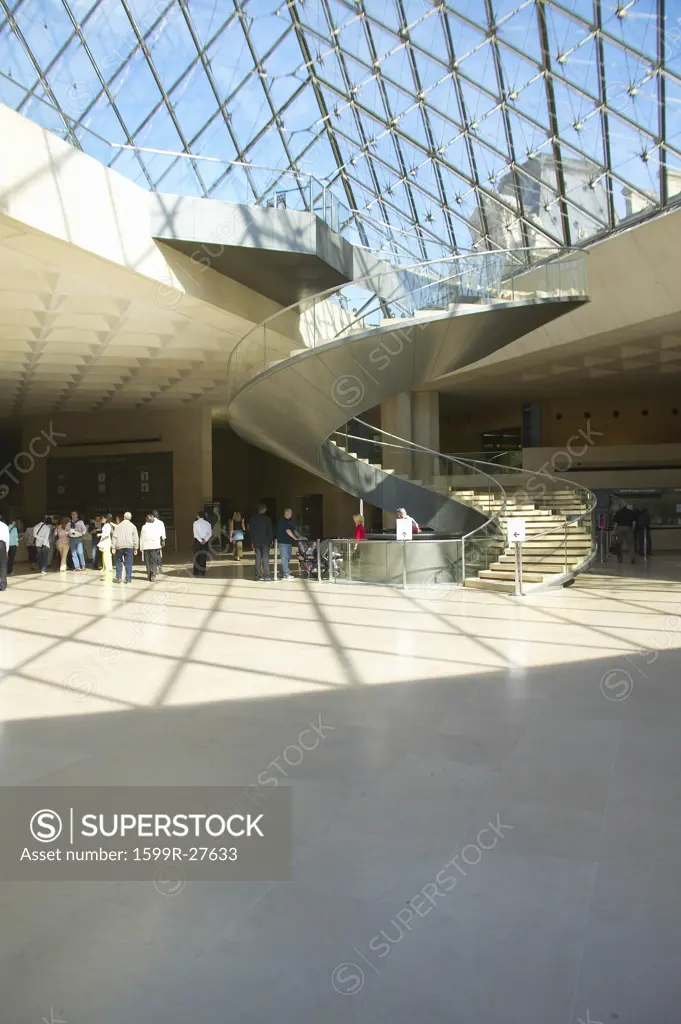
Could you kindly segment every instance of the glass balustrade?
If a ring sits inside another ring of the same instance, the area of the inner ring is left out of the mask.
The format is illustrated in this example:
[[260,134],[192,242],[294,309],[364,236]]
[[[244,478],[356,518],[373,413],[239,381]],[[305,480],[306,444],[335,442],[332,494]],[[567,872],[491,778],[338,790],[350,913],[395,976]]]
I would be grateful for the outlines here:
[[[406,321],[447,313],[472,304],[481,306],[520,301],[586,297],[586,256],[584,252],[571,250],[556,259],[556,251],[533,249],[459,255],[406,267],[388,265],[378,272],[304,300],[275,314],[247,334],[234,349],[228,372],[230,400],[253,378],[292,356],[372,330],[400,326]],[[548,262],[537,263],[542,254]]]

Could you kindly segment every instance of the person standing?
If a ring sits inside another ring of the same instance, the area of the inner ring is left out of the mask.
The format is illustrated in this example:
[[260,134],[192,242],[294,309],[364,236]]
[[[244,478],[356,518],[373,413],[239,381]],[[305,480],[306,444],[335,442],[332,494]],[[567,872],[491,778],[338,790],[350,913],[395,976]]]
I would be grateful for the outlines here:
[[8,553],[9,549],[9,527],[4,520],[2,513],[0,513],[0,592],[6,590],[7,586]]
[[279,521],[277,538],[280,555],[281,572],[283,579],[291,579],[292,575],[290,571],[290,561],[293,544],[298,544],[298,538],[292,518],[292,509],[286,508],[281,519]]
[[193,532],[194,542],[193,546],[194,556],[194,560],[193,575],[199,577],[205,577],[207,572],[207,560],[210,553],[210,548],[209,543],[213,535],[213,529],[205,513],[199,512],[193,526]]
[[41,575],[46,575],[52,535],[51,518],[47,513],[33,528],[33,539],[36,550],[36,558],[38,567]]
[[129,584],[132,580],[133,557],[137,554],[139,547],[139,536],[137,528],[132,522],[132,516],[130,512],[125,512],[122,522],[114,529],[112,544],[112,551],[116,556],[116,582],[121,582],[123,570],[125,566],[125,583]]
[[161,553],[164,541],[164,533],[163,524],[151,513],[147,515],[140,534],[140,548],[146,568],[148,580],[153,583],[160,569]]
[[37,549],[35,544],[34,531],[34,527],[27,527],[25,534],[25,540],[30,570],[31,572],[35,572],[38,568],[37,563]]
[[12,519],[9,525],[9,541],[7,563],[7,576],[12,574],[18,548],[19,540],[21,535],[20,530],[20,519]]
[[412,533],[417,534],[421,532],[421,528],[414,518],[410,516],[407,512],[405,508],[398,508],[397,511],[397,518],[410,521],[412,525]]
[[634,538],[637,556],[648,558],[652,553],[652,546],[650,532],[651,519],[647,508],[634,509],[636,517],[636,524]]
[[271,519],[267,515],[267,504],[261,503],[258,507],[258,512],[251,517],[250,524],[250,538],[255,554],[255,579],[259,581],[270,580],[269,552],[273,541],[273,528]]
[[152,510],[152,514],[158,525],[160,530],[163,543],[159,559],[158,572],[163,573],[163,548],[165,547],[166,539],[166,530],[164,522],[160,517],[158,510]]
[[70,547],[70,542],[69,521],[67,517],[63,517],[55,528],[56,546],[60,561],[59,572],[66,572],[67,568],[67,558]]
[[112,518],[111,514],[100,517],[100,535],[97,544],[97,548],[102,557],[102,578],[105,578],[113,573],[112,560],[112,549],[113,529]]
[[51,540],[48,555],[47,568],[51,569],[54,562],[54,569],[57,570],[57,561],[56,563],[57,549],[56,544],[57,538],[56,529],[60,521],[59,517],[55,516],[50,516],[47,522],[50,527],[51,533]]
[[636,526],[636,513],[623,499],[620,503],[620,507],[613,517],[613,521],[616,526],[616,532],[620,542],[620,547],[617,556],[618,563],[622,563],[625,543],[627,548],[627,552],[631,555],[631,564],[635,563],[636,557],[634,542],[634,533]]
[[103,521],[102,515],[96,515],[91,519],[88,534],[90,538],[91,550],[91,561],[93,570],[97,570],[101,552],[98,546],[100,540]]
[[86,528],[83,520],[79,517],[78,512],[74,510],[71,514],[71,519],[69,525],[69,538],[70,552],[73,563],[73,567],[74,571],[85,571],[85,559],[83,545],[83,537],[86,532]]
[[233,544],[234,562],[240,561],[243,553],[244,534],[246,526],[240,512],[235,512],[230,520],[229,529],[229,542]]
[[357,514],[353,516],[353,521],[355,525],[355,541],[362,541],[366,539],[367,531],[364,522],[363,515]]

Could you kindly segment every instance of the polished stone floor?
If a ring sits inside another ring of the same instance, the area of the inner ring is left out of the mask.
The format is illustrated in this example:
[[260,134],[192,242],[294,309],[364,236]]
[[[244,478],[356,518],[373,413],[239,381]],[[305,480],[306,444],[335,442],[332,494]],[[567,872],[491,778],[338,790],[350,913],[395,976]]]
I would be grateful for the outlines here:
[[606,564],[568,590],[522,599],[473,591],[391,591],[298,581],[259,585],[248,578],[251,566],[213,565],[209,577],[177,585],[173,567],[153,587],[137,577],[129,587],[103,583],[93,574],[17,575],[0,599],[0,770],[3,785],[248,785],[322,716],[325,739],[286,770],[295,803],[293,882],[190,882],[170,894],[151,883],[0,882],[0,1021],[4,1024],[114,1024],[263,1024],[276,1021],[300,1024],[473,1024],[679,1024],[681,1011],[681,556],[631,567]]

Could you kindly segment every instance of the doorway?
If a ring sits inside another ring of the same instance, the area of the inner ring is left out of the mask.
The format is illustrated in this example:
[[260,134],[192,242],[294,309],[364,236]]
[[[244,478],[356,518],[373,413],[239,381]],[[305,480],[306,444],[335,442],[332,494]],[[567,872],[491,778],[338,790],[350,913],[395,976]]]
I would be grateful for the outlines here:
[[311,540],[323,538],[323,499],[322,494],[297,496],[295,513],[296,525],[302,535]]

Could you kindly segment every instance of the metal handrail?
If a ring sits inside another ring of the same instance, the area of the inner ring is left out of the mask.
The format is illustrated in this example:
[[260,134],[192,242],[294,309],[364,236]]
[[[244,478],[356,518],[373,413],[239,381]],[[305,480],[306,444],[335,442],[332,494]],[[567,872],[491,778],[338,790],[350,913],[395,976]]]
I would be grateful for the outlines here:
[[[341,292],[348,287],[360,287],[364,284],[385,277],[389,271],[375,271],[339,286],[335,285],[303,300],[299,300],[277,311],[250,329],[239,341],[230,354],[227,367],[227,379],[229,380],[233,367],[237,360],[242,349],[256,333],[270,325],[276,319],[301,307],[306,309],[313,308],[314,304]],[[395,273],[417,273],[444,263],[450,264],[455,261],[478,260],[495,256],[508,256],[518,253],[536,253],[542,250],[530,247],[520,247],[512,249],[487,250],[480,252],[457,254],[433,260],[417,261],[410,266],[394,268]],[[560,263],[561,256],[574,255],[584,256],[586,250],[573,246],[565,246],[558,250],[550,250],[545,260],[525,264],[517,263],[518,274],[530,272],[548,263]],[[318,344],[310,346],[310,350],[333,344],[339,340],[336,335]],[[262,372],[266,372],[266,366],[264,371],[258,371],[240,388],[238,393]],[[433,278],[431,284],[446,283],[446,279]],[[397,303],[397,299],[383,300],[387,303]],[[429,283],[425,281],[421,288],[429,287]],[[370,327],[366,330],[376,330]]]
[[[537,534],[532,534],[532,540],[541,539],[558,530],[563,530],[565,535],[565,555],[567,561],[567,533],[570,527],[578,524],[595,511],[597,500],[596,495],[583,485],[569,480],[562,481],[576,491],[584,491],[591,499],[589,507],[572,520],[567,520]],[[449,459],[462,465],[490,465],[479,460],[466,460],[451,456],[446,456],[413,442],[408,442],[404,445],[405,440],[355,417],[356,422],[374,431],[394,438],[403,442],[403,445],[394,447],[405,447],[409,446],[408,450],[418,450],[441,457]],[[464,541],[491,523],[500,520],[507,506],[508,497],[505,490],[498,480],[497,485],[501,488],[504,495],[502,506],[495,516],[486,523],[460,538]],[[555,483],[552,477],[545,473],[534,472],[516,467],[510,466],[503,466],[504,470],[532,476],[543,476]],[[575,572],[593,557],[598,549],[592,536],[591,553],[590,558],[583,561],[577,568],[568,571],[567,566],[564,575],[568,575],[569,571]],[[356,438],[362,441],[381,445],[384,443],[375,439],[365,438]],[[495,480],[491,475],[478,470],[483,475]],[[533,496],[528,495],[530,502]]]
[[[595,509],[597,505],[597,500],[596,495],[583,485],[568,479],[561,481],[575,490],[584,491],[591,499],[590,507],[580,514],[574,519],[564,524],[559,524],[549,529],[538,534],[533,535],[533,539],[543,537],[553,532],[566,526],[571,526],[579,522],[586,516],[592,513]],[[537,471],[532,471],[512,466],[503,466],[504,470],[524,474],[531,477],[541,476],[555,484],[554,478],[548,474]],[[527,496],[532,502],[532,494]]]
[[[368,423],[356,417],[354,421],[377,432],[401,442],[400,446],[386,444],[386,447],[393,447],[406,448],[411,451],[418,451],[439,457],[466,467],[478,460],[465,460],[452,456],[448,456],[414,442],[409,441]],[[466,534],[462,536],[461,540],[467,540],[475,534],[500,518],[507,506],[507,496],[505,488],[498,480],[482,470],[477,470],[477,472],[491,480],[502,493],[502,504],[501,508],[494,517],[490,517],[485,523]],[[375,439],[357,438],[383,447],[384,443]],[[349,438],[351,435],[341,434]],[[421,485],[428,489],[427,485]]]

